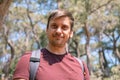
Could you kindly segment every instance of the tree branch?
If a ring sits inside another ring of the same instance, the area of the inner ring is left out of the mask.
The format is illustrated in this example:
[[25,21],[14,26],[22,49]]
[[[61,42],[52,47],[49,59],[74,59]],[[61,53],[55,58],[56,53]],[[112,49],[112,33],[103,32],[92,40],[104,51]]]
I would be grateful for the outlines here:
[[99,6],[95,9],[94,8],[91,12],[90,10],[90,14],[94,13],[94,12],[103,7],[107,5],[113,1],[115,0],[109,0],[108,2]]
[[105,35],[109,38],[111,42],[113,42],[112,38],[110,38],[109,34],[108,34],[104,32]]

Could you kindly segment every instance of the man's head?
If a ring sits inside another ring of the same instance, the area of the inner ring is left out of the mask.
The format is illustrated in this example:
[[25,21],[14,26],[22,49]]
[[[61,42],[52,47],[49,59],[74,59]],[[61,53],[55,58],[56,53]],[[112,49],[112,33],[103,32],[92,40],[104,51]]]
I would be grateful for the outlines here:
[[47,28],[49,27],[49,22],[54,19],[56,18],[63,17],[68,17],[70,19],[71,31],[73,29],[74,23],[74,19],[71,13],[67,11],[63,10],[56,10],[52,11],[48,19]]
[[51,13],[49,18],[48,19],[47,30],[46,28],[47,36],[49,41],[49,45],[59,47],[64,47],[68,41],[73,35],[73,29],[72,31],[74,20],[74,19],[71,14],[71,13],[68,12],[63,10],[56,10]]

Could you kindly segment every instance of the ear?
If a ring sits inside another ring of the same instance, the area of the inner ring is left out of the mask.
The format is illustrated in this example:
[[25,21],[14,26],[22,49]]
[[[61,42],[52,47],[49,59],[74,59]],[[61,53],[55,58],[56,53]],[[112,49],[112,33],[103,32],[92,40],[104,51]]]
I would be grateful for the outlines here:
[[74,37],[73,36],[73,31],[71,31],[70,34],[70,38]]

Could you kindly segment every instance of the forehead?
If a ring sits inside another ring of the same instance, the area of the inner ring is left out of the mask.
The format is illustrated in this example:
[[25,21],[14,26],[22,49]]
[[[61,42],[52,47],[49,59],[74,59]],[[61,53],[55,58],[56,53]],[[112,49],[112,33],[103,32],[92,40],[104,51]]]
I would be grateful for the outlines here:
[[70,26],[70,21],[69,17],[56,17],[58,18],[54,18],[50,20],[50,23],[55,23],[58,24],[56,23],[61,24],[65,24],[69,26]]
[[68,17],[70,20],[71,22],[73,19],[72,14],[70,12],[62,10],[56,10],[52,12],[51,13],[48,19],[49,21],[54,19],[64,17]]

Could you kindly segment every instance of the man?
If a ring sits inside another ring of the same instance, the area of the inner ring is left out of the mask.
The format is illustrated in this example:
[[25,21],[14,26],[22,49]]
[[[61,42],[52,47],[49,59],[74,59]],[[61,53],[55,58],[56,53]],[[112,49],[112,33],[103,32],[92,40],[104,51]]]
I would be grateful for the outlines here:
[[[68,12],[63,10],[54,10],[50,15],[48,19],[48,22],[46,31],[48,39],[48,41],[49,41],[47,46],[41,50],[41,55],[39,68],[38,68],[36,76],[36,80],[83,80],[84,76],[86,80],[89,80],[89,73],[87,67],[83,61],[85,71],[85,75],[83,74],[82,69],[78,61],[72,55],[68,53],[66,49],[66,45],[69,40],[73,35],[73,30],[74,19],[71,14],[71,13]],[[22,56],[16,67],[13,78],[15,80],[29,80],[29,62],[31,54],[31,52]]]

